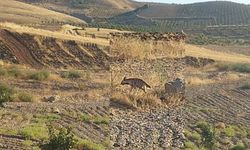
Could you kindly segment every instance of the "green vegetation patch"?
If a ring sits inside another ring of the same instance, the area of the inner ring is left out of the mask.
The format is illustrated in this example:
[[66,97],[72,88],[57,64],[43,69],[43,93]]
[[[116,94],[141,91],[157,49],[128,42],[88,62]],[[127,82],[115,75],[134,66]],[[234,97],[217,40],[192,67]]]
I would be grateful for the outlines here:
[[78,145],[78,149],[91,150],[105,150],[105,147],[101,144],[94,143],[93,141],[87,140],[82,140],[80,141],[79,141]]
[[195,143],[191,142],[192,141],[189,141],[185,142],[184,146],[185,144],[185,149],[196,150],[198,150],[198,148]]
[[33,119],[32,120],[33,122],[38,123],[46,123],[58,120],[62,117],[56,114],[48,114],[46,115],[35,115]]
[[42,144],[42,149],[47,150],[68,150],[74,148],[77,142],[77,140],[71,132],[71,129],[68,129],[66,130],[62,128],[59,129],[59,131],[54,129],[51,127],[49,127],[49,140],[47,144],[43,145]]
[[105,125],[109,124],[110,120],[109,121],[109,117],[103,117],[91,116],[87,114],[82,114],[81,116],[81,120],[85,122],[92,122],[96,124],[107,124]]
[[26,126],[19,130],[19,134],[23,136],[27,139],[31,139],[44,140],[48,139],[48,130],[45,124],[39,123],[35,123],[31,124],[27,126]]
[[15,92],[12,88],[6,85],[0,83],[0,105],[1,105],[5,102],[9,102],[14,100],[14,96]]
[[34,143],[30,140],[26,140],[22,142],[22,145],[26,147],[31,147],[33,144]]
[[97,124],[104,124],[108,125],[110,121],[108,117],[94,117],[93,120],[94,123]]
[[234,146],[229,150],[250,150],[242,143],[238,143],[238,144]]
[[77,79],[82,77],[82,73],[78,71],[72,70],[70,71],[65,72],[62,74],[62,78],[73,79]]
[[5,128],[1,127],[0,130],[1,135],[2,134],[13,135],[17,135],[18,133],[18,131],[16,130]]
[[218,64],[217,67],[219,70],[224,71],[234,71],[244,73],[250,73],[250,64],[242,63],[238,63],[234,64]]
[[45,115],[34,115],[34,119],[33,117],[31,121],[32,122],[31,124],[24,127],[20,129],[18,133],[23,136],[27,139],[47,140],[49,137],[48,129],[46,125],[46,124],[56,120],[60,119],[60,116],[56,114],[49,114]]
[[230,126],[226,127],[223,131],[223,133],[227,134],[225,135],[229,137],[234,137],[236,134],[235,128],[233,126]]
[[21,93],[18,94],[18,99],[22,102],[34,102],[35,100],[35,98],[31,95],[30,94],[21,92]]
[[31,74],[29,78],[35,80],[39,81],[43,81],[48,79],[50,75],[49,71],[45,70],[37,72],[36,72],[32,74]]
[[24,76],[23,75],[23,74],[21,70],[17,67],[15,66],[13,66],[9,68],[8,67],[7,72],[8,76],[16,77],[16,78]]

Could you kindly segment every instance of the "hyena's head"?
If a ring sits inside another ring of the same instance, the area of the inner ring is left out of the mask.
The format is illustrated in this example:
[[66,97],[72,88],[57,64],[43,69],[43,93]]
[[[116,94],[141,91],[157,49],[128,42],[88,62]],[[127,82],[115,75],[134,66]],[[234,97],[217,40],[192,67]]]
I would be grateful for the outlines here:
[[124,77],[121,83],[121,85],[129,84],[126,82],[126,77]]

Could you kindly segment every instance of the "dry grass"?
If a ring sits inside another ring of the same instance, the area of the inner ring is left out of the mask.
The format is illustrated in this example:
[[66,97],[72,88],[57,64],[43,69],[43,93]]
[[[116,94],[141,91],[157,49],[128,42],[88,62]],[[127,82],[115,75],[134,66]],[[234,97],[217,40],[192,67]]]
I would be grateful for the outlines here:
[[171,42],[159,41],[155,42],[151,41],[142,41],[138,39],[138,40],[134,38],[126,38],[120,37],[122,38],[117,38],[113,39],[113,43],[111,46],[111,51],[112,55],[117,56],[123,57],[127,59],[128,58],[133,58],[142,59],[147,58],[152,59],[164,57],[183,57],[185,52],[184,47],[183,49],[184,44],[180,42],[176,42],[172,41]]
[[222,75],[219,75],[215,77],[211,78],[204,78],[206,77],[202,78],[197,76],[191,76],[185,78],[187,79],[185,79],[187,83],[187,84],[192,85],[203,85],[217,83],[228,81],[235,81],[240,80],[240,76],[238,74],[230,72],[228,72]]
[[28,24],[39,24],[45,22],[55,23],[59,22],[78,23],[85,23],[85,22],[81,20],[68,15],[52,11],[44,8],[38,7],[28,4],[13,0],[1,0],[0,3],[0,21],[6,21],[19,23]]
[[161,100],[156,96],[151,93],[137,92],[126,93],[128,92],[115,91],[117,92],[113,92],[110,99],[111,101],[119,104],[127,108],[144,109],[159,107],[162,105]]
[[215,81],[211,79],[202,79],[198,77],[190,77],[186,78],[187,85],[188,84],[193,85],[197,85],[210,84],[215,83]]
[[227,62],[234,63],[250,63],[250,56],[239,54],[234,53],[230,53],[220,52],[204,48],[196,47],[198,46],[189,45],[185,45],[186,53],[186,55],[190,56],[199,57],[208,58],[213,59],[217,61]]
[[85,94],[86,99],[94,101],[102,100],[105,98],[103,96],[109,92],[110,91],[107,87],[107,89],[92,89],[86,92],[86,96]]
[[46,37],[51,37],[63,40],[72,40],[83,43],[87,42],[88,43],[95,43],[100,45],[107,46],[109,45],[109,41],[106,39],[100,38],[96,38],[94,39],[89,37],[85,37],[77,35],[72,35],[66,34],[56,31],[52,31],[41,29],[31,28],[33,27],[22,26],[17,24],[5,22],[1,22],[3,23],[0,23],[0,28],[8,29],[13,31],[21,33],[25,33],[29,34],[38,35]]

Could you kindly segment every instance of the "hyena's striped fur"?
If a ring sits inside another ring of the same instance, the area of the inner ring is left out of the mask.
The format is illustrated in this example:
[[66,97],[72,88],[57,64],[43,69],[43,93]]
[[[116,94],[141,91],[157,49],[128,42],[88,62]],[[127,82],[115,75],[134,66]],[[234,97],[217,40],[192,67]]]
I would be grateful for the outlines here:
[[128,78],[128,80],[125,76],[123,80],[122,79],[121,85],[129,85],[131,86],[131,90],[137,88],[143,90],[145,92],[146,92],[146,88],[151,88],[151,86],[146,83],[146,82],[141,79],[137,78]]

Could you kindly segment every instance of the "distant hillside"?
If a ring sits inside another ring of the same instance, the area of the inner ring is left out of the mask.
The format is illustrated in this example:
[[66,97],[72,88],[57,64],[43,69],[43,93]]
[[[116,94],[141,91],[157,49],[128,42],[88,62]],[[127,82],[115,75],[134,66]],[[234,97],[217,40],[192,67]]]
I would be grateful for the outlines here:
[[85,20],[91,22],[92,18],[106,18],[120,14],[124,13],[125,12],[133,10],[136,8],[141,7],[144,3],[140,3],[129,0],[59,0],[29,0],[18,0],[20,1],[28,3],[42,7],[59,12],[66,13]]
[[12,0],[0,0],[0,21],[5,21],[18,23],[25,24],[59,24],[64,23],[81,24],[85,24],[85,22],[84,21],[68,15],[56,12],[43,8],[38,7],[20,2]]
[[125,24],[144,25],[146,22],[146,25],[150,24],[155,26],[156,25],[163,27],[170,27],[182,29],[205,26],[222,25],[250,25],[250,6],[242,4],[230,2],[222,1],[215,1],[213,2],[209,2],[189,4],[184,5],[170,4],[148,4],[144,6],[133,11],[129,12],[114,17],[109,20],[113,23],[121,24]]

